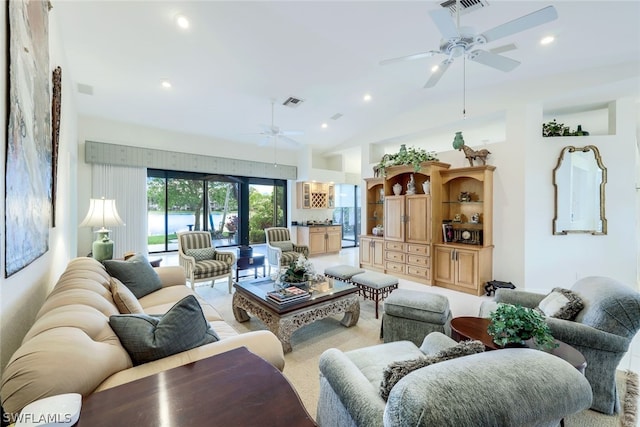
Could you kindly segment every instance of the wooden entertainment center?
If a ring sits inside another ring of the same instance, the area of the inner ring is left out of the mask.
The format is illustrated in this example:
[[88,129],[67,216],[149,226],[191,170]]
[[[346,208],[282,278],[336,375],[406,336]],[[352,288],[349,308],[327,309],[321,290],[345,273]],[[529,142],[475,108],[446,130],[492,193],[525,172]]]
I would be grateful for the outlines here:
[[[365,218],[366,234],[360,237],[360,266],[406,278],[410,280],[478,295],[484,294],[484,284],[492,279],[493,172],[496,167],[488,165],[449,169],[449,164],[431,161],[422,163],[417,172],[412,165],[386,167],[384,177],[366,178],[366,207]],[[406,194],[410,180],[414,189],[414,194]],[[424,181],[428,181],[427,188],[423,188]]]

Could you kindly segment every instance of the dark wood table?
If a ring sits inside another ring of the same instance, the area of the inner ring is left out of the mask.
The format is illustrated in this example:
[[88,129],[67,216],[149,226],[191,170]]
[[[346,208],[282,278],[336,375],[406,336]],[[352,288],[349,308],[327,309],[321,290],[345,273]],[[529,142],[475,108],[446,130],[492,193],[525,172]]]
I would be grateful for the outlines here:
[[262,267],[262,276],[265,277],[265,259],[264,255],[258,254],[259,255],[246,256],[242,257],[238,256],[236,260],[236,281],[240,279],[239,272],[243,270],[254,269],[254,278],[257,278],[257,271],[258,267]]
[[[465,316],[466,317],[456,317],[451,320],[452,337],[458,342],[465,339],[478,340],[482,342],[487,350],[503,349],[493,342],[493,337],[489,335],[487,331],[490,322],[490,318],[485,318]],[[582,354],[575,348],[559,340],[554,340],[559,346],[551,350],[544,350],[568,362],[583,374],[584,374],[587,364],[586,360]],[[536,348],[533,342],[530,340],[526,342],[526,346],[530,348]]]
[[232,301],[232,307],[235,319],[239,322],[244,322],[250,320],[249,313],[262,321],[268,329],[276,335],[282,344],[284,353],[292,351],[291,340],[292,333],[301,327],[330,316],[344,313],[341,325],[348,327],[354,326],[359,321],[360,307],[357,294],[358,288],[352,284],[329,278],[327,279],[329,287],[322,291],[311,290],[311,298],[303,301],[286,305],[279,305],[267,298],[267,292],[274,290],[274,282],[269,277],[234,283],[235,290]]
[[78,427],[124,426],[147,427],[170,426],[269,426],[273,427],[308,426],[316,425],[302,404],[296,392],[281,372],[266,361],[242,347],[214,356],[112,388],[89,395],[83,401]]

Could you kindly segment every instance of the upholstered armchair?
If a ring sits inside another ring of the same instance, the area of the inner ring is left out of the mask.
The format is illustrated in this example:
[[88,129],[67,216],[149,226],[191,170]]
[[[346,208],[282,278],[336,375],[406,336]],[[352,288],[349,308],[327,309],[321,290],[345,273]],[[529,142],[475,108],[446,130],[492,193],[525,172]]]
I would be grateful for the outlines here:
[[270,276],[272,266],[279,269],[281,265],[288,265],[295,260],[302,254],[307,258],[309,254],[309,250],[308,246],[298,245],[294,244],[291,240],[289,228],[283,227],[272,227],[265,230],[267,249],[267,258],[269,266],[269,274]]
[[562,418],[589,408],[592,396],[588,381],[580,372],[558,357],[533,349],[507,349],[473,354],[439,362],[413,370],[415,363],[406,362],[408,373],[393,385],[386,400],[381,395],[381,385],[385,369],[392,363],[437,356],[440,351],[452,348],[457,343],[442,333],[433,332],[425,338],[420,348],[410,341],[397,341],[344,352],[334,348],[326,350],[319,358],[320,388],[316,421],[320,427],[437,426],[474,427],[479,426],[558,426]]
[[[585,374],[591,386],[593,393],[592,409],[607,414],[618,412],[620,405],[615,380],[615,373],[633,338],[640,327],[640,293],[629,287],[611,278],[591,276],[578,280],[570,289],[584,301],[584,307],[572,321],[548,317],[547,321],[555,338],[572,346],[582,353],[588,363]],[[546,295],[507,289],[497,289],[494,302],[501,303],[518,304],[531,308],[537,307]],[[481,316],[488,316],[490,312],[485,303],[481,310]]]
[[232,279],[233,267],[236,261],[235,254],[231,252],[219,251],[212,246],[211,234],[207,231],[190,231],[178,233],[178,242],[179,264],[184,268],[186,277],[194,290],[196,283],[210,281],[213,288],[216,279],[227,278],[229,293],[231,293],[233,280]]

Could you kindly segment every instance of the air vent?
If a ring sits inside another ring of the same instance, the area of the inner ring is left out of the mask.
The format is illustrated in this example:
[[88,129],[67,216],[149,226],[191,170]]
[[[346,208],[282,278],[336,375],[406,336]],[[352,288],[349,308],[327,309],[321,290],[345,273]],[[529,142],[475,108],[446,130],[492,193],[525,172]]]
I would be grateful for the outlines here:
[[343,114],[339,113],[337,113],[330,117],[333,120],[337,120],[343,116]]
[[287,107],[295,108],[299,106],[303,101],[303,100],[298,98],[292,97],[288,97],[283,103],[284,106],[289,106]]
[[[486,7],[490,4],[485,0],[460,0],[460,16],[465,14],[481,8]],[[448,8],[452,16],[456,17],[456,10],[457,4],[456,0],[448,0],[439,4],[444,8]]]

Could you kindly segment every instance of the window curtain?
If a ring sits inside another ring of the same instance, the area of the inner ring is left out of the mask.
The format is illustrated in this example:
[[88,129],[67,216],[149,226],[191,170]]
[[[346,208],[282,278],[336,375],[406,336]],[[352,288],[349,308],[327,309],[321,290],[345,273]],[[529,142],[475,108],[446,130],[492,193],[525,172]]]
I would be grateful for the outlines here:
[[93,163],[92,168],[92,198],[115,199],[118,212],[126,226],[111,227],[110,237],[114,242],[114,258],[122,258],[125,252],[141,253],[148,257],[147,232],[147,172],[146,168],[127,167]]

